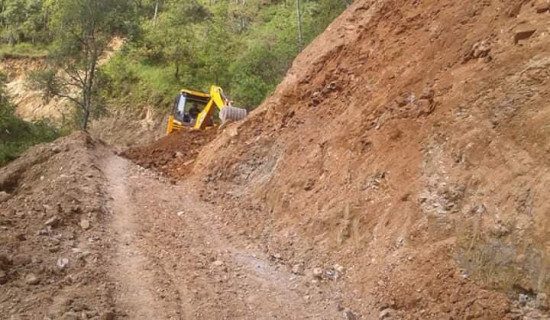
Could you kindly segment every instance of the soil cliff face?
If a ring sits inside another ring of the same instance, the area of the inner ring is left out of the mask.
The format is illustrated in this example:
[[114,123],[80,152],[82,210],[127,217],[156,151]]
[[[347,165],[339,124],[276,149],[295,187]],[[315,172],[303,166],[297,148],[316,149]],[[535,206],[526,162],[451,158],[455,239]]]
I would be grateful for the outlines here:
[[[376,296],[377,306],[391,306],[413,317],[430,317],[471,315],[482,318],[503,316],[487,305],[499,301],[494,295],[464,288],[463,282],[496,289],[544,309],[550,294],[548,216],[550,209],[546,194],[550,188],[550,106],[549,81],[550,13],[546,1],[357,1],[296,59],[292,68],[272,96],[243,123],[231,125],[199,155],[195,169],[206,184],[204,198],[233,206],[227,213],[227,223],[242,226],[250,236],[264,240],[267,250],[288,252],[290,264],[300,259],[320,263],[336,261],[350,267],[351,290],[356,290],[358,297]],[[474,308],[468,303],[478,293]]]

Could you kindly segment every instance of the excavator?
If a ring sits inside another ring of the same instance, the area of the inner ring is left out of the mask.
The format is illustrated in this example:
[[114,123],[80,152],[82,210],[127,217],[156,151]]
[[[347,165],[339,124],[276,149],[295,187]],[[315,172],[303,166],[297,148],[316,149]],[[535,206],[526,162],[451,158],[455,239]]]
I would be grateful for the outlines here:
[[217,107],[219,111],[218,117],[222,122],[243,120],[247,115],[247,110],[241,108],[233,107],[230,101],[219,86],[211,85],[209,93],[185,89],[181,90],[181,93],[176,97],[172,113],[169,117],[166,131],[167,135],[179,130],[186,128],[191,128],[197,130],[201,130],[206,129],[215,125],[214,116],[214,112]]

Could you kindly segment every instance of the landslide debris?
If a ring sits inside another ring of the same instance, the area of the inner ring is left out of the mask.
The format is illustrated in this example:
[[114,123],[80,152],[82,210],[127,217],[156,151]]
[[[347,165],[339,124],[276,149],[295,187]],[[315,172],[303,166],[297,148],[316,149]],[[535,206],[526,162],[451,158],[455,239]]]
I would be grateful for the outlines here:
[[225,206],[224,223],[244,230],[247,237],[263,240],[267,251],[289,257],[289,266],[306,261],[306,267],[338,263],[352,270],[346,274],[345,292],[355,293],[343,301],[362,315],[373,315],[380,307],[398,319],[547,319],[550,278],[547,272],[549,210],[548,193],[550,182],[550,102],[549,11],[533,1],[434,1],[358,0],[298,56],[288,74],[270,98],[230,134],[223,133],[199,154],[194,174],[204,182],[203,199]]
[[109,314],[111,306],[110,287],[106,280],[104,250],[108,237],[104,235],[105,205],[106,197],[102,189],[103,175],[95,164],[102,145],[83,133],[78,132],[49,144],[43,144],[32,148],[18,159],[0,169],[0,298],[0,314],[7,319],[69,319],[72,314],[81,319],[96,318]]
[[194,166],[196,158],[201,148],[205,146],[216,137],[217,128],[203,130],[185,130],[177,131],[170,135],[164,137],[148,145],[130,148],[122,153],[123,156],[133,161],[142,167],[154,169],[168,176],[177,180],[185,176],[191,171]]

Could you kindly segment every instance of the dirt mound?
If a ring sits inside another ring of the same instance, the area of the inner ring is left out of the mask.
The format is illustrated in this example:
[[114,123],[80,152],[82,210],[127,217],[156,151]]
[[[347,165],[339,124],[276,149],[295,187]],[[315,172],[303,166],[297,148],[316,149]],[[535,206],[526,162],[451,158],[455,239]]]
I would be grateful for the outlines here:
[[131,148],[123,152],[123,156],[127,157],[143,167],[155,169],[170,177],[177,179],[184,177],[191,171],[194,166],[195,160],[201,148],[203,147],[215,138],[217,133],[217,129],[209,129],[207,130],[184,130],[178,131],[168,136],[166,136],[149,145]]
[[107,237],[103,233],[102,224],[105,218],[105,206],[106,198],[102,189],[103,175],[95,164],[97,149],[103,146],[83,133],[76,133],[53,143],[34,147],[19,159],[0,169],[0,262],[0,313],[7,319],[37,319],[71,317],[91,318],[109,314],[111,306],[110,289],[105,283],[104,256],[100,253],[106,244]]
[[[330,265],[337,262],[349,269],[346,291],[355,293],[345,302],[362,314],[375,314],[379,308],[390,308],[404,319],[478,318],[493,319],[520,317],[515,304],[546,310],[550,291],[550,276],[547,272],[549,205],[546,194],[550,183],[550,103],[549,12],[533,1],[378,1],[358,0],[299,56],[287,76],[268,100],[230,134],[223,133],[199,155],[197,173],[207,182],[203,198],[226,205],[225,223],[246,230],[246,235],[263,241],[268,251],[288,257],[287,264]],[[486,297],[473,303],[476,296]]]

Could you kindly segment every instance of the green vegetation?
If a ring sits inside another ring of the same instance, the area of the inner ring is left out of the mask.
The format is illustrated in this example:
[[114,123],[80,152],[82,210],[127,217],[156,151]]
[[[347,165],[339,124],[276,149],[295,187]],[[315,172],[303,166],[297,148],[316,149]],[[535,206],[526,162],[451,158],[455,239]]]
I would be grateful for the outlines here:
[[[174,95],[183,87],[207,91],[210,84],[215,83],[225,89],[238,106],[254,109],[271,92],[280,81],[303,46],[323,31],[330,22],[346,8],[347,3],[341,0],[277,1],[262,0],[234,1],[145,1],[138,11],[142,19],[139,35],[129,40],[125,48],[105,67],[105,73],[111,81],[110,97],[131,96],[133,105],[150,104],[169,108]],[[300,21],[295,1],[300,3]]]
[[26,122],[15,116],[15,106],[10,102],[5,90],[5,76],[0,73],[0,166],[4,165],[8,162],[16,158],[29,147],[38,143],[51,141],[59,137],[60,133],[57,129],[52,126],[45,120],[32,123]]
[[5,58],[43,58],[47,56],[48,52],[47,47],[40,45],[34,45],[30,43],[19,43],[14,45],[5,45],[7,44],[0,45],[0,59]]
[[[329,23],[350,4],[345,0],[156,0],[0,0],[0,54],[25,57],[42,56],[47,52],[48,69],[32,76],[34,86],[44,91],[46,97],[57,96],[69,98],[75,104],[77,120],[82,128],[86,128],[89,117],[100,115],[108,105],[113,109],[124,107],[138,112],[147,104],[166,110],[170,108],[174,96],[182,87],[206,91],[212,83],[223,87],[237,106],[253,109],[271,92],[280,81],[301,49],[326,28]],[[123,47],[107,61],[101,59],[110,41],[116,38],[125,40]]]

